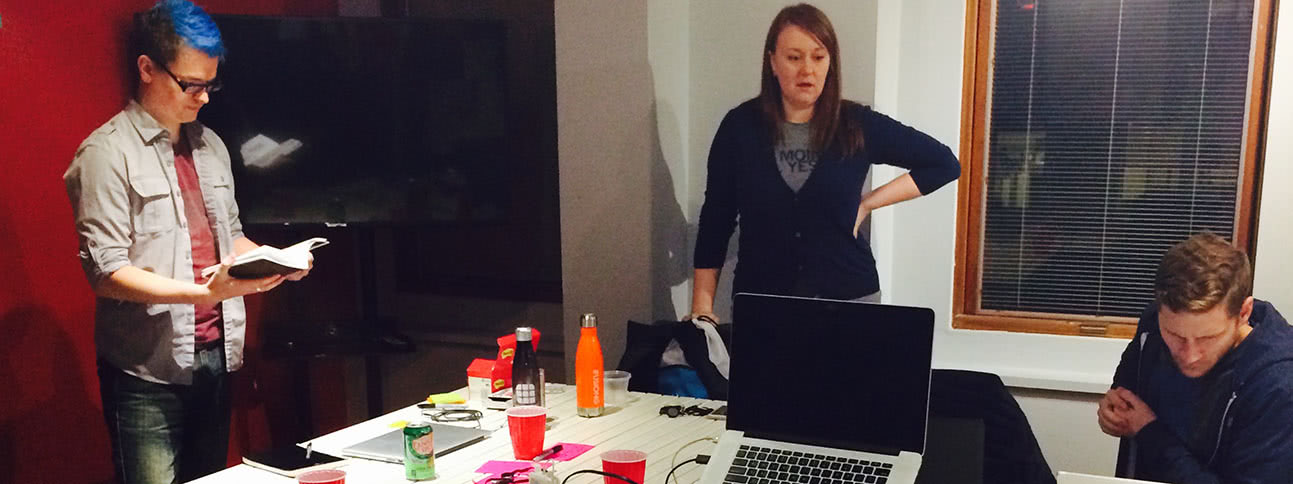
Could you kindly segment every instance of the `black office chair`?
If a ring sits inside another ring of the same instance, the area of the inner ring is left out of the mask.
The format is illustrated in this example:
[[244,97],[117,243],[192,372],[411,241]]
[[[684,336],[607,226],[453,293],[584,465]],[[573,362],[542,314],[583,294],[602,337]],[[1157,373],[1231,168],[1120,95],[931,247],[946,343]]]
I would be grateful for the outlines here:
[[[955,462],[959,457],[982,455],[982,484],[1055,484],[1056,480],[1044,457],[1023,411],[997,375],[972,371],[935,369],[932,373],[930,392],[930,432],[927,454],[923,460],[922,474],[926,474],[925,466],[939,466],[940,461]],[[960,479],[918,478],[917,484],[938,482],[942,483],[969,482],[973,478],[962,473]],[[934,467],[929,471],[942,476],[952,475]],[[968,422],[981,422],[982,426],[964,425]],[[937,435],[938,432],[952,432],[958,435]],[[983,437],[976,441],[979,431]]]

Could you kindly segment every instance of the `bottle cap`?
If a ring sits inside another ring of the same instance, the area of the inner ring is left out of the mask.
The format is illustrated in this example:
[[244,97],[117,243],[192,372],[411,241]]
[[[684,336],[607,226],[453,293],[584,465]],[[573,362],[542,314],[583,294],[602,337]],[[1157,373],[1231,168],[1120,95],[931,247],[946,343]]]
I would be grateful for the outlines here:
[[532,329],[529,327],[518,327],[515,333],[517,341],[532,341]]
[[592,313],[586,313],[582,315],[581,322],[581,327],[586,328],[595,328],[597,325],[597,321],[595,315]]

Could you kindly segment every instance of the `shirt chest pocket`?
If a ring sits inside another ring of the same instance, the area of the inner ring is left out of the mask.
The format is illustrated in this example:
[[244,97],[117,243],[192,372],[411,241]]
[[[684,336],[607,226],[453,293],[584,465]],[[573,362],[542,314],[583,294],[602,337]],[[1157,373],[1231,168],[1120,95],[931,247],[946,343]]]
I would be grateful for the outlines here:
[[208,197],[207,203],[212,204],[209,208],[211,213],[214,218],[212,222],[219,226],[223,226],[227,221],[227,216],[230,205],[233,199],[233,190],[232,183],[228,175],[222,174],[212,174],[209,178],[211,181],[210,193]]
[[132,216],[134,228],[137,233],[157,233],[174,227],[178,224],[170,185],[165,178],[157,177],[130,178],[130,185],[135,197]]

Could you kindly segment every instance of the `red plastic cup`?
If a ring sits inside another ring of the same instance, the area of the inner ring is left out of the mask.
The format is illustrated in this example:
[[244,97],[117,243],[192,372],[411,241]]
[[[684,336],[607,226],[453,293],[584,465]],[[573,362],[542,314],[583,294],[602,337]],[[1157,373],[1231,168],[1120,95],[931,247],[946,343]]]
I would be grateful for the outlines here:
[[299,484],[344,484],[346,475],[345,471],[337,469],[327,469],[323,470],[316,470],[303,473],[299,475],[297,479]]
[[510,408],[506,411],[509,430],[515,458],[521,460],[531,460],[543,451],[546,417],[546,408],[537,406],[519,406]]
[[[620,475],[632,480],[638,484],[643,484],[645,473],[645,462],[648,455],[644,452],[633,450],[611,450],[601,454],[603,465],[603,471]],[[604,475],[604,484],[629,484],[619,479]]]

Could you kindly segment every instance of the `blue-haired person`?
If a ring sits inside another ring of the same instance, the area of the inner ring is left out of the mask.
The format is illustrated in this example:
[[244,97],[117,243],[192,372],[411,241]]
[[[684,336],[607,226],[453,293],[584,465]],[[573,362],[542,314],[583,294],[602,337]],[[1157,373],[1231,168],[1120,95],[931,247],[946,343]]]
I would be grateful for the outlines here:
[[[167,483],[192,480],[223,468],[226,464],[231,406],[230,372],[241,367],[246,318],[242,295],[271,290],[285,280],[303,278],[308,271],[253,280],[231,278],[226,269],[233,256],[258,246],[242,234],[227,149],[217,134],[196,121],[198,112],[220,88],[216,72],[225,53],[220,33],[212,18],[188,0],[163,0],[134,17],[129,46],[129,59],[135,91],[125,108],[84,139],[63,177],[73,209],[81,263],[96,297],[95,342],[103,408],[111,443],[116,479],[123,483]],[[202,277],[202,268],[221,265],[211,277]]]

